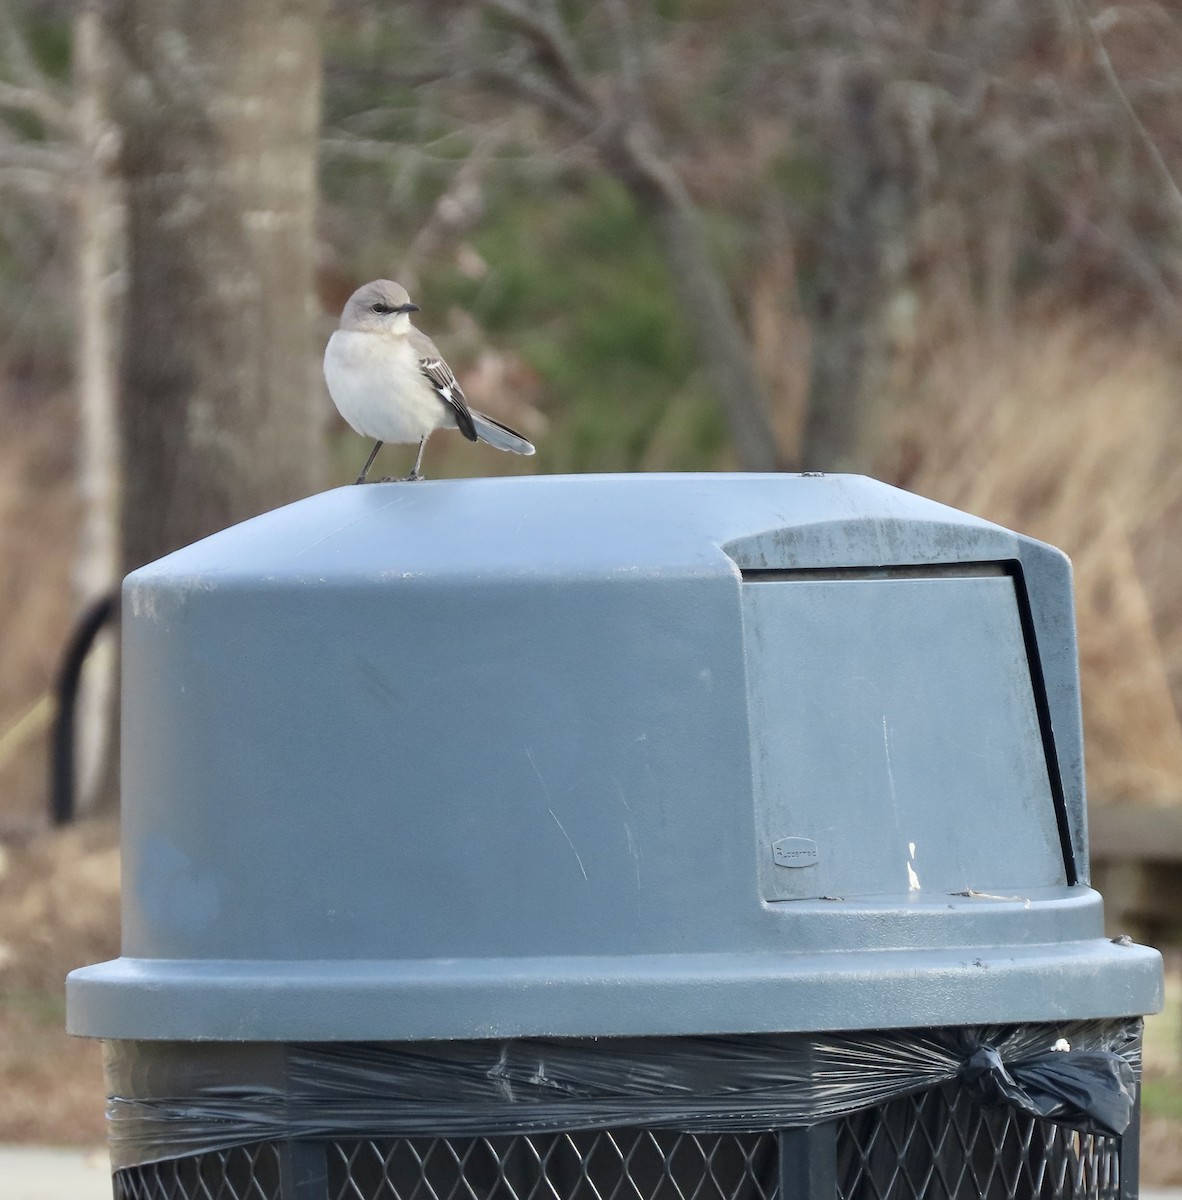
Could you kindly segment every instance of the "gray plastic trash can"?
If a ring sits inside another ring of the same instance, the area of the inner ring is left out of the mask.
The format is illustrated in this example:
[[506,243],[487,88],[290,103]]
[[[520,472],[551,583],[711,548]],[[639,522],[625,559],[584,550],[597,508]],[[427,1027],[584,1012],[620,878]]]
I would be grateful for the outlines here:
[[1161,964],[1153,950],[1104,938],[1100,897],[1088,887],[1082,741],[1069,562],[1056,549],[862,477],[644,475],[481,479],[341,488],[251,520],[135,572],[124,588],[123,957],[70,975],[69,1029],[105,1040],[116,1195],[137,1200],[337,1200],[789,1200],[793,1197],[1111,1197],[1135,1195],[1140,1016],[1161,1007]]

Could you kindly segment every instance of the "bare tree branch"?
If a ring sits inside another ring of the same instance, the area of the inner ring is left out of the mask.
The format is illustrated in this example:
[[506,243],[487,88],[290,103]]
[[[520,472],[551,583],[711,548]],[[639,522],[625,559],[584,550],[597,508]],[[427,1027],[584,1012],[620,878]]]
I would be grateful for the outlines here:
[[1178,216],[1182,217],[1182,192],[1163,154],[1134,107],[1115,69],[1096,21],[1089,18],[1083,7],[1082,0],[1071,0],[1077,19],[1088,34],[1093,46],[1097,61],[1117,99],[1149,155],[1177,211]]
[[608,19],[612,28],[620,74],[621,91],[626,104],[638,115],[648,120],[648,106],[645,92],[639,43],[632,13],[627,0],[603,0]]
[[65,120],[66,111],[56,98],[48,93],[29,86],[23,86],[0,80],[0,108],[22,112],[35,117],[57,132],[65,132],[69,123]]
[[0,134],[0,166],[15,168],[39,170],[57,177],[59,187],[67,183],[67,177],[78,167],[77,156],[73,151],[59,147],[33,143],[13,142]]
[[0,105],[32,113],[57,132],[69,134],[71,127],[71,116],[69,107],[60,90],[39,67],[29,47],[26,37],[15,20],[8,0],[0,0],[0,59],[16,82],[3,85],[8,91],[8,100],[0,99]]
[[[1085,215],[1077,213],[1074,217],[1075,231],[1089,242],[1115,254],[1127,267],[1131,275],[1142,284],[1159,312],[1175,324],[1182,313],[1182,303],[1173,292],[1158,265],[1142,248],[1132,231],[1126,231],[1127,236],[1119,236]],[[1070,204],[1071,197],[1044,177],[1033,180],[1035,187],[1052,197],[1060,207],[1065,208]]]
[[51,172],[32,167],[9,166],[0,161],[0,188],[17,192],[23,195],[33,197],[45,197],[59,200],[63,198],[60,175],[56,172]]
[[399,69],[384,64],[380,66],[326,63],[325,76],[327,82],[339,83],[343,81],[352,81],[369,84],[384,84],[401,88],[416,88],[447,82],[453,73],[444,65],[427,67],[414,70]]
[[574,47],[554,10],[548,21],[539,13],[513,0],[478,0],[485,10],[495,14],[530,43],[537,62],[574,101],[593,111],[602,106],[587,83]]
[[400,267],[400,278],[412,294],[417,290],[420,266],[437,254],[444,243],[477,221],[483,208],[481,189],[482,175],[503,138],[503,131],[495,126],[477,141],[441,196],[437,200],[428,219],[421,225],[411,243],[402,256]]
[[481,65],[471,73],[476,80],[502,93],[530,104],[551,117],[568,123],[584,135],[595,135],[603,129],[603,122],[597,113],[591,112],[545,80],[509,66]]
[[388,162],[413,154],[420,158],[427,158],[431,156],[422,153],[420,144],[336,134],[322,137],[319,144],[321,154],[327,158],[346,159],[367,162]]

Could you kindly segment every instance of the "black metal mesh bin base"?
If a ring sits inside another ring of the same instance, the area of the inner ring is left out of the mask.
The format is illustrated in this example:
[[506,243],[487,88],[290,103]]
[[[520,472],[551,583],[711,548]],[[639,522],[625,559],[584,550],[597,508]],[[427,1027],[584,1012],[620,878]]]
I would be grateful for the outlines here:
[[693,1133],[632,1128],[552,1134],[482,1137],[361,1139],[299,1144],[305,1170],[298,1185],[283,1188],[285,1147],[264,1143],[120,1170],[115,1175],[115,1200],[806,1200],[798,1182],[803,1176],[796,1154],[813,1154],[807,1200],[1092,1200],[1121,1200],[1121,1139],[1079,1133],[1005,1108],[982,1109],[952,1085],[893,1100],[807,1132]]
[[1082,1133],[1007,1108],[981,1108],[959,1089],[950,1085],[897,1099],[878,1108],[853,1114],[838,1122],[836,1144],[836,1194],[844,1200],[1120,1200],[1122,1139]]
[[358,1200],[475,1200],[660,1200],[771,1200],[777,1194],[778,1164],[777,1137],[773,1134],[696,1134],[635,1129],[558,1134],[458,1139],[398,1139],[330,1144],[328,1172],[329,1196]]
[[1043,1025],[688,1038],[482,1041],[435,1043],[107,1043],[108,1122],[117,1200],[1129,1200],[1136,1195],[1140,1020],[1116,1019]]

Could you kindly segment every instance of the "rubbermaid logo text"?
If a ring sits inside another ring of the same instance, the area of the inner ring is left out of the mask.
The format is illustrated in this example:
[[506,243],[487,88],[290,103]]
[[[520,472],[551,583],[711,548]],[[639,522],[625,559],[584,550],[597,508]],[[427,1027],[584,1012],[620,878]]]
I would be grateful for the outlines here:
[[816,843],[810,839],[799,837],[784,837],[772,843],[774,861],[779,866],[794,868],[808,867],[816,864],[818,860],[818,852]]

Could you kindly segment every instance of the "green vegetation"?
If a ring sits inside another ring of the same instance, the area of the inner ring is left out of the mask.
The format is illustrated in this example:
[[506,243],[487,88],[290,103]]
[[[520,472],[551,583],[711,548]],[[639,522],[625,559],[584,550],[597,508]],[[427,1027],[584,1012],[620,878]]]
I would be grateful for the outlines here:
[[471,244],[486,268],[476,278],[453,263],[433,273],[422,290],[422,303],[434,313],[445,313],[453,304],[471,315],[498,348],[515,352],[537,374],[541,390],[539,402],[551,421],[537,466],[546,471],[631,470],[654,464],[651,457],[659,445],[659,459],[689,470],[717,465],[726,448],[726,432],[699,369],[663,259],[644,220],[623,188],[605,179],[566,180],[562,187],[541,192],[510,170],[489,187],[488,208]]
[[1142,1084],[1142,1104],[1143,1112],[1146,1116],[1167,1118],[1182,1121],[1182,1078],[1175,1076],[1156,1076],[1145,1078]]

